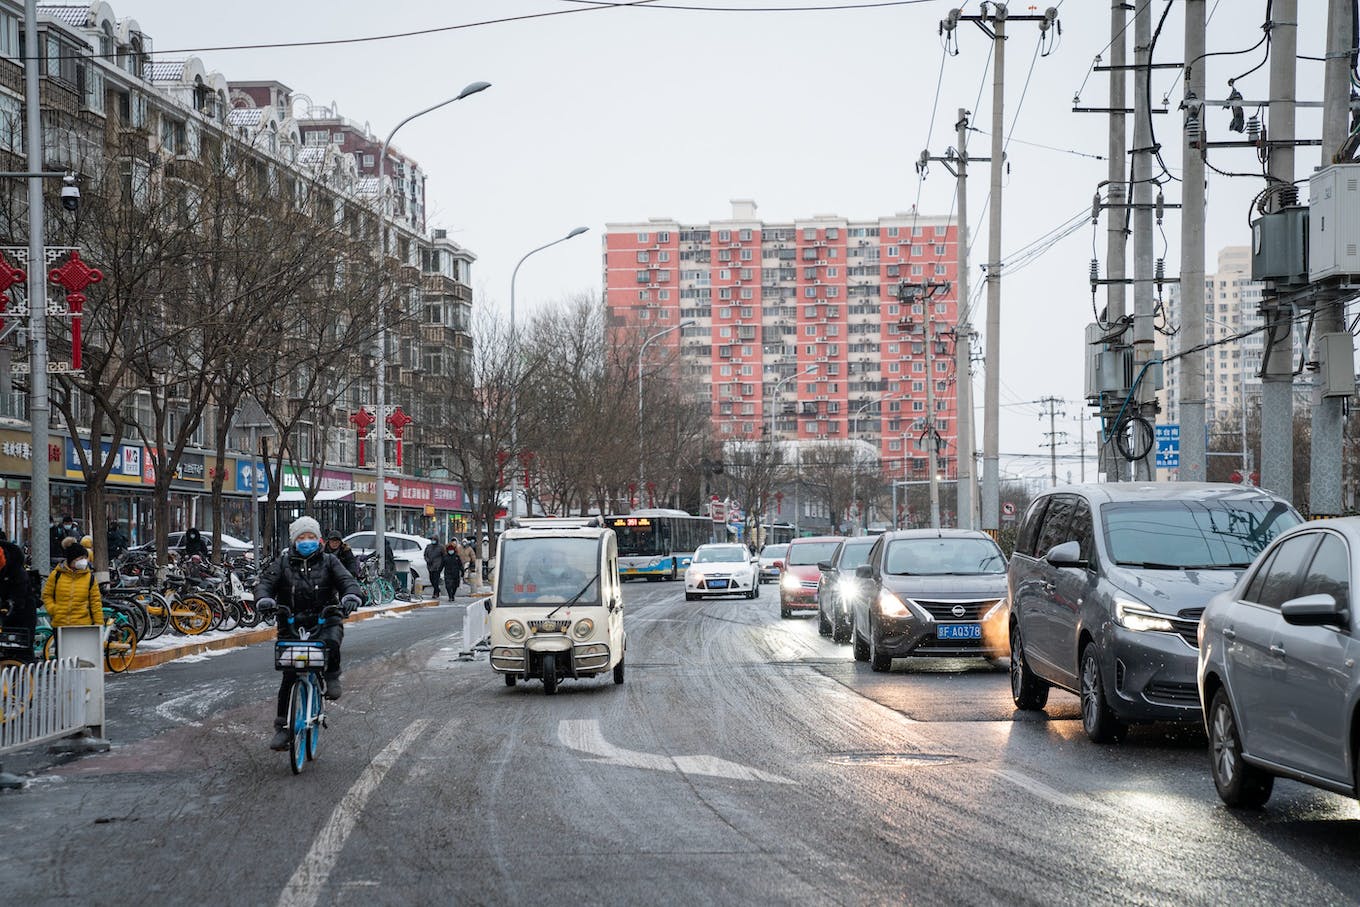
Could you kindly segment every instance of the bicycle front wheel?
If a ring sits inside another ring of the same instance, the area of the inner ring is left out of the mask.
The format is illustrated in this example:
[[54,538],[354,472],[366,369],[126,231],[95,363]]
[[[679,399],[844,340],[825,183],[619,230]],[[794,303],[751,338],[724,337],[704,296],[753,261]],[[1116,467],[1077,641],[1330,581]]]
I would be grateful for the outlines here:
[[322,706],[319,685],[314,682],[308,684],[311,707],[309,717],[310,722],[306,736],[306,757],[308,761],[314,761],[319,753],[322,724],[320,712]]
[[137,642],[137,636],[130,624],[114,623],[109,629],[104,649],[106,667],[110,672],[121,673],[130,666],[135,655]]
[[143,639],[152,639],[161,635],[170,625],[170,605],[164,596],[157,592],[149,590],[139,594],[137,599],[145,611],[148,619],[148,627]]
[[308,720],[308,692],[303,681],[296,679],[291,687],[288,714],[290,768],[295,775],[301,772],[306,760],[306,743],[305,738]]
[[212,603],[200,596],[190,594],[171,603],[170,614],[171,624],[177,631],[185,635],[199,635],[208,630],[214,622]]

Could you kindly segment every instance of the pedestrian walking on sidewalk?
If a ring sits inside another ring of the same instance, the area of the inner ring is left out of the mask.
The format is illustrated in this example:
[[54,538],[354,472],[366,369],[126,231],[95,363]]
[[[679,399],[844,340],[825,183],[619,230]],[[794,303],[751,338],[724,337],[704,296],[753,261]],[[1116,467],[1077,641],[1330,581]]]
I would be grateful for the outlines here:
[[23,553],[19,546],[8,540],[4,532],[0,530],[0,626],[7,630],[26,630],[30,641],[36,626],[36,605],[25,566]]
[[444,582],[450,602],[454,600],[462,581],[463,561],[460,547],[455,539],[451,539],[444,547],[442,557],[442,566]]
[[61,561],[50,573],[44,585],[42,596],[52,627],[89,625],[102,626],[104,622],[99,585],[95,582],[87,551],[76,538],[67,537],[62,540]]
[[423,555],[427,567],[431,589],[431,595],[438,599],[440,588],[440,582],[443,565],[443,548],[436,537],[431,536],[428,545],[424,548]]

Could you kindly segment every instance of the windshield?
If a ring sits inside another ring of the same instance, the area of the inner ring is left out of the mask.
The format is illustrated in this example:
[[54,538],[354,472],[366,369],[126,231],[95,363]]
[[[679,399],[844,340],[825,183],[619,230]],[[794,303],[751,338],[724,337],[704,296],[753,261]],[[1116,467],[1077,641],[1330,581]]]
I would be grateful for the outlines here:
[[661,543],[657,526],[647,519],[629,518],[611,520],[610,524],[616,533],[619,555],[624,556],[648,556],[668,553]]
[[788,555],[788,563],[795,566],[802,565],[814,565],[822,561],[827,561],[831,559],[839,542],[834,540],[824,542],[794,543],[790,545]]
[[1185,501],[1171,500],[1106,504],[1101,507],[1106,543],[1112,560],[1120,565],[1170,569],[1194,568],[1211,569],[1246,568],[1276,536],[1299,523],[1299,516],[1284,503],[1264,498],[1235,500]]
[[598,578],[599,538],[542,537],[504,539],[499,551],[498,606],[540,605],[573,601],[578,604],[597,605],[600,600],[600,585]]
[[1006,569],[1005,557],[991,539],[962,537],[926,537],[897,540],[889,543],[885,559],[885,573],[901,575],[979,575],[1002,574]]
[[701,547],[692,560],[693,563],[744,562],[750,558],[746,548],[739,546],[724,546],[720,547]]
[[852,571],[859,566],[867,563],[869,554],[873,546],[873,540],[866,542],[853,543],[847,542],[842,552],[839,565],[840,569]]
[[784,557],[788,548],[787,544],[766,545],[761,551],[760,556],[763,559],[780,559]]

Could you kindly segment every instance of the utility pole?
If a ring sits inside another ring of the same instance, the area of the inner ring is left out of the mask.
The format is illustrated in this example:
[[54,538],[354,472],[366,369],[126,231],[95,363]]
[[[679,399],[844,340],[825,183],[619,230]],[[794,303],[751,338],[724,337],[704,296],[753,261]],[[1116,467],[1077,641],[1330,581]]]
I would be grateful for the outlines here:
[[[1133,149],[1131,155],[1131,176],[1133,185],[1134,303],[1134,383],[1132,394],[1139,413],[1151,423],[1157,414],[1156,385],[1149,365],[1156,356],[1154,319],[1153,170],[1150,81],[1147,76],[1151,64],[1152,4],[1145,2],[1136,7],[1134,18],[1134,45],[1135,65]],[[1135,481],[1151,481],[1155,479],[1155,445],[1150,445],[1145,455],[1132,463]]]
[[1057,23],[1055,7],[1042,15],[1010,15],[1006,3],[982,2],[979,15],[964,16],[959,9],[952,9],[940,27],[951,40],[960,21],[972,21],[992,40],[994,57],[990,163],[989,234],[985,355],[987,366],[984,387],[983,468],[981,515],[982,529],[996,535],[1000,529],[999,474],[999,424],[1000,344],[1002,193],[1004,140],[1005,54],[1007,21],[1034,22],[1040,24],[1041,36]]
[[[24,66],[26,137],[26,163],[28,171],[28,287],[30,363],[29,380],[29,415],[31,430],[31,452],[30,516],[27,534],[33,567],[45,573],[50,568],[50,489],[48,455],[50,412],[46,315],[47,304],[46,289],[48,270],[45,255],[45,228],[41,171],[44,163],[41,120],[39,66],[36,0],[25,0],[24,14],[25,54]],[[96,532],[104,514],[90,514],[88,518]],[[92,439],[92,449],[99,450],[98,439]]]
[[[1106,321],[1112,325],[1122,322],[1126,315],[1125,259],[1128,233],[1127,226],[1126,162],[1127,144],[1127,94],[1126,77],[1127,55],[1127,0],[1111,0],[1111,31],[1109,85],[1109,128],[1107,190],[1108,203],[1106,273],[1108,279]],[[1099,449],[1104,464],[1107,481],[1117,482],[1125,478],[1125,464],[1111,439]]]
[[[1195,350],[1205,343],[1205,167],[1201,139],[1204,134],[1202,103],[1205,90],[1204,62],[1206,21],[1205,0],[1185,0],[1184,73],[1184,103],[1181,262],[1180,288],[1182,349]],[[1206,481],[1207,439],[1205,429],[1205,351],[1200,349],[1184,355],[1181,360],[1180,449],[1179,481]],[[1243,392],[1242,411],[1245,416],[1246,397]]]
[[1051,487],[1056,487],[1058,482],[1056,459],[1056,448],[1059,436],[1067,433],[1056,431],[1056,419],[1059,414],[1065,416],[1065,412],[1059,412],[1057,408],[1065,402],[1061,398],[1046,396],[1038,401],[1040,405],[1047,407],[1050,430],[1046,433],[1049,443],[1050,453]]
[[934,529],[940,529],[939,478],[937,474],[939,435],[935,427],[935,375],[933,363],[933,349],[935,341],[931,331],[932,321],[931,314],[925,310],[927,303],[923,307],[923,319],[922,329],[925,352],[925,361],[927,377],[926,388],[926,399],[927,415],[925,421],[924,431],[927,442],[928,460],[930,527]]
[[1083,485],[1086,481],[1085,470],[1085,455],[1086,451],[1085,444],[1085,429],[1086,414],[1083,410],[1078,416],[1079,428],[1080,450],[1080,480]]
[[[1293,497],[1293,330],[1291,309],[1272,301],[1276,291],[1268,290],[1270,294],[1262,303],[1263,317],[1268,326],[1263,366],[1261,424],[1261,486],[1288,499]],[[1275,0],[1272,9],[1269,91],[1270,109],[1269,120],[1271,145],[1268,162],[1268,181],[1279,190],[1270,193],[1267,211],[1276,212],[1292,204],[1297,196],[1293,188],[1295,168],[1295,118],[1297,31],[1297,0]]]
[[[1350,75],[1355,25],[1351,20],[1353,9],[1352,0],[1331,0],[1328,12],[1321,156],[1322,168],[1335,163],[1348,134],[1351,119],[1349,115]],[[1321,389],[1314,403],[1312,423],[1309,503],[1312,517],[1335,516],[1342,514],[1343,405],[1346,398],[1341,396],[1323,396]],[[1331,383],[1323,378],[1339,366],[1326,360],[1333,350],[1352,348],[1341,300],[1319,303],[1316,317],[1317,335],[1318,383],[1324,389]],[[1330,335],[1346,334],[1340,347],[1326,342]],[[1345,374],[1354,374],[1353,352],[1344,368]]]

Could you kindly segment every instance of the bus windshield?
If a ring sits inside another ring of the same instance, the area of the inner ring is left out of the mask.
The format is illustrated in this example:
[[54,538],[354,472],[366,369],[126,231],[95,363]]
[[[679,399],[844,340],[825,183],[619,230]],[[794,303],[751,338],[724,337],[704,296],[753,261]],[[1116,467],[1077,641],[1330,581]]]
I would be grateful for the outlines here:
[[666,553],[655,523],[647,520],[632,520],[638,525],[626,525],[624,520],[615,520],[611,522],[617,538],[619,556],[641,556],[658,555]]

